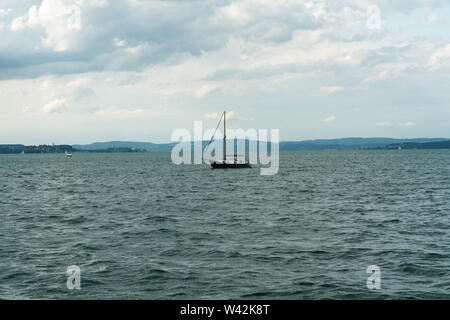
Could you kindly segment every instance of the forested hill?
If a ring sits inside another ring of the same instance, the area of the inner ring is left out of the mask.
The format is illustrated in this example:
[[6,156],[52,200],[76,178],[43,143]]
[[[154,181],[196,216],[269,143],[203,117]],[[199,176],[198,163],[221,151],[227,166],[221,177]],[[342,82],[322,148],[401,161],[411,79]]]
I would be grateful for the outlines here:
[[[315,140],[293,141],[283,141],[279,143],[279,151],[316,150],[346,150],[369,149],[450,149],[450,140],[445,138],[428,138],[406,139],[378,138],[344,138],[340,139],[327,139]],[[111,141],[112,142],[99,142],[86,145],[50,145],[28,146],[17,144],[8,144],[0,145],[0,153],[4,154],[31,153],[52,153],[77,152],[171,152],[176,143],[158,144],[147,142]],[[203,149],[206,145],[208,141],[202,141]],[[246,151],[248,148],[248,141],[246,141]],[[229,139],[226,144],[233,143]],[[218,141],[219,145],[222,141]]]
[[8,145],[0,145],[0,153],[5,154],[15,154],[24,152],[25,153],[64,153],[65,151],[70,152],[74,151],[73,147],[69,145],[46,145],[32,146],[28,146],[17,144],[10,144]]
[[405,149],[450,149],[450,140],[447,140],[443,141],[432,142],[420,143],[416,143],[408,142],[410,143],[391,144],[384,147],[383,149],[400,149],[398,148]]

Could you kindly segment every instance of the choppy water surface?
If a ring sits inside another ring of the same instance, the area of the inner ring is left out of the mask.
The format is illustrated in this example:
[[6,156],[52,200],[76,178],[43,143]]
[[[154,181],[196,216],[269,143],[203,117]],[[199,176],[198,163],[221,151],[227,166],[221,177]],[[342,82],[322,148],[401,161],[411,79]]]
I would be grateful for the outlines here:
[[[235,170],[211,170],[208,166],[194,165],[177,166],[171,163],[169,154],[75,154],[71,160],[63,155],[0,155],[0,298],[65,299],[333,299],[450,298],[450,151],[403,150],[399,151],[353,151],[281,152],[280,173],[272,177],[260,176],[258,168]],[[81,269],[81,289],[71,291],[66,288],[66,268],[77,264]],[[381,269],[381,290],[368,290],[366,267],[377,264]]]

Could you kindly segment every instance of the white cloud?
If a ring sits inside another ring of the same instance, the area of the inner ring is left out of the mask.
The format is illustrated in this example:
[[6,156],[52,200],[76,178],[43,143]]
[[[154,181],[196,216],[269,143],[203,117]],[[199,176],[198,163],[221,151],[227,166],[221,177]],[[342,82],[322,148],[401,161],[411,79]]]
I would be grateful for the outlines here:
[[27,14],[16,18],[12,21],[10,27],[11,31],[19,31],[26,28],[34,28],[41,27],[45,31],[45,35],[41,40],[43,46],[51,49],[57,52],[66,51],[75,47],[76,43],[76,35],[82,28],[82,9],[85,7],[101,7],[107,4],[107,0],[42,0],[40,6],[35,5],[30,7]]
[[165,116],[165,117],[174,115],[173,113],[155,109],[137,108],[128,108],[112,106],[110,107],[102,108],[95,111],[94,113],[96,116],[107,117],[118,117],[116,118],[125,117],[135,117],[139,118],[143,116]]
[[438,16],[436,15],[430,15],[427,20],[427,23],[430,24],[431,24],[437,21],[438,20]]
[[107,108],[96,111],[97,116],[98,115],[105,116],[131,116],[138,115],[144,113],[145,110],[140,108],[136,109],[126,109],[114,107],[110,107],[112,108]]
[[[207,113],[203,115],[203,118],[208,119],[219,119],[222,115],[222,113]],[[226,119],[228,120],[234,118],[235,118],[235,112],[233,111],[226,111]],[[239,118],[237,119],[242,120],[244,119],[239,119]]]
[[5,9],[4,8],[0,8],[0,18],[2,18],[6,16],[11,12],[12,12],[12,9],[11,8]]
[[[16,18],[11,24],[11,29],[21,33],[16,35],[15,39],[32,39],[24,46],[17,46],[25,56],[22,61],[25,66],[30,59],[36,67],[8,70],[8,74],[19,72],[36,74],[59,73],[79,73],[101,70],[138,70],[164,62],[174,65],[190,56],[202,58],[211,52],[228,51],[229,55],[221,57],[210,65],[210,74],[226,67],[235,69],[243,77],[259,78],[282,73],[303,74],[313,70],[333,73],[348,67],[360,69],[366,56],[382,48],[398,43],[397,38],[380,33],[375,41],[365,27],[367,5],[358,1],[348,1],[345,6],[322,0],[313,2],[293,0],[273,1],[246,0],[229,2],[176,1],[109,1],[65,0],[42,0],[41,4],[30,7],[27,13]],[[326,94],[342,91],[342,86],[324,87],[320,90]],[[48,54],[45,50],[71,53],[60,60],[61,56]],[[68,27],[68,21],[77,20],[75,7],[80,8],[80,24],[73,23]],[[199,88],[194,97],[203,97],[205,88]],[[42,49],[47,53],[39,56],[33,54]],[[52,58],[57,60],[49,64]]]
[[56,99],[51,101],[44,105],[42,109],[44,113],[59,113],[64,111],[68,108],[67,101],[65,98],[59,98],[61,99]]
[[416,125],[416,123],[412,122],[403,122],[399,123],[399,126],[406,127],[411,127]]
[[379,70],[377,74],[373,76],[369,76],[364,79],[362,83],[369,84],[378,81],[390,80],[394,80],[395,78],[400,76],[406,72],[406,71],[419,68],[419,66],[414,63],[402,62],[392,62],[386,61],[380,65],[377,69]]
[[433,70],[437,69],[443,66],[449,66],[450,64],[450,44],[448,44],[443,48],[438,50],[431,55],[429,62],[429,67]]
[[214,84],[207,84],[205,85],[204,85],[197,90],[195,91],[194,96],[195,98],[199,98],[203,97],[207,95],[211,92],[216,89],[217,86]]
[[390,70],[384,70],[373,76],[370,76],[364,79],[363,82],[364,83],[368,83],[377,81],[381,81],[384,80],[388,78],[390,74]]
[[391,126],[392,124],[391,122],[387,121],[382,121],[384,122],[379,122],[375,124],[378,126],[384,127],[388,126]]
[[330,116],[321,120],[324,122],[332,122],[336,120],[336,117],[334,115],[330,115]]
[[90,83],[90,79],[87,77],[77,77],[66,84],[66,87],[72,88],[76,88],[84,86],[88,86]]
[[327,94],[331,94],[345,90],[344,89],[344,88],[340,86],[322,86],[320,89],[321,92]]
[[47,89],[52,87],[53,85],[53,81],[49,79],[42,81],[41,85],[40,86],[41,89]]
[[228,119],[232,119],[235,118],[235,112],[233,111],[227,111],[226,113],[226,117],[227,121]]
[[247,12],[249,8],[248,7],[248,2],[243,1],[241,2],[233,2],[227,6],[222,7],[217,10],[215,18],[220,21],[233,24],[240,25],[244,25],[250,21],[250,17]]
[[219,119],[221,115],[222,114],[216,113],[207,113],[203,115],[203,118],[208,119]]
[[55,78],[47,79],[40,82],[39,89],[45,96],[54,100],[58,97],[60,100],[62,96],[66,101],[77,102],[82,99],[91,97],[94,93],[92,81],[89,76],[84,76],[76,77],[72,77],[64,81],[59,80]]
[[115,39],[114,37],[114,42],[116,46],[121,47],[123,47],[127,45],[127,42],[124,40],[120,40],[120,39],[116,37]]

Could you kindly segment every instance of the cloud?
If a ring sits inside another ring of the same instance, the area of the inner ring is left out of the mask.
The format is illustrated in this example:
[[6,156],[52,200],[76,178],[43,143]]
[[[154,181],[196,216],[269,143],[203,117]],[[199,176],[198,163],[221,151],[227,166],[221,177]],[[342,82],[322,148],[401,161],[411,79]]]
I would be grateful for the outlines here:
[[161,110],[145,108],[133,107],[125,107],[111,106],[109,107],[100,108],[94,111],[94,115],[102,117],[113,117],[117,118],[124,117],[132,117],[153,116],[172,116],[175,114]]
[[202,117],[206,119],[219,119],[221,115],[222,114],[216,113],[207,113],[202,116]]
[[195,91],[194,96],[195,98],[199,98],[203,97],[207,95],[211,92],[216,89],[217,86],[214,84],[207,84],[205,85],[204,85],[197,90]]
[[[42,0],[40,4],[22,9],[23,13],[12,20],[8,31],[0,35],[9,46],[0,47],[0,75],[3,79],[101,71],[140,71],[148,67],[160,64],[176,64],[191,57],[199,57],[228,48],[233,43],[239,44],[225,59],[216,61],[211,70],[211,78],[237,77],[247,79],[258,79],[276,74],[311,72],[314,68],[334,72],[346,67],[359,64],[362,56],[369,54],[384,42],[364,42],[373,37],[365,28],[366,16],[366,7],[353,0],[344,6],[322,0],[315,2],[288,0],[281,2],[247,0],[239,1],[134,1]],[[348,42],[353,45],[347,46],[342,42]]]
[[30,106],[26,106],[22,107],[21,113],[26,114],[24,113],[28,113],[31,108]]
[[441,48],[435,51],[430,58],[429,63],[429,65],[430,69],[434,70],[444,66],[450,66],[450,44],[448,44],[443,48]]
[[340,86],[322,86],[320,89],[321,92],[327,94],[331,94],[345,90],[344,89],[344,88]]
[[94,95],[95,91],[92,89],[92,85],[91,80],[87,77],[79,77],[71,81],[66,84],[64,89],[60,90],[63,91],[74,100],[80,100],[88,98]]
[[437,21],[440,18],[436,15],[430,15],[427,20],[427,23],[430,24],[431,24]]
[[115,39],[114,37],[114,44],[119,47],[123,47],[127,45],[127,42],[124,40],[118,40],[120,39],[116,37]]
[[107,4],[107,1],[89,0],[43,0],[39,6],[35,5],[29,8],[27,14],[16,18],[12,21],[10,27],[11,31],[18,31],[29,28],[41,28],[44,34],[41,38],[41,44],[45,47],[57,52],[66,51],[75,47],[76,43],[77,33],[81,31],[82,27],[82,21],[81,17],[83,8],[88,7],[101,7]]
[[40,88],[43,89],[47,89],[52,87],[53,85],[53,84],[52,80],[48,79],[46,80],[45,80],[41,83]]
[[234,111],[227,111],[226,114],[226,119],[229,120],[227,119],[231,119],[235,118],[235,114],[236,115]]
[[409,127],[416,126],[416,123],[412,122],[403,122],[399,123],[399,126],[405,127]]
[[56,99],[51,101],[44,105],[42,109],[44,113],[59,113],[64,111],[68,108],[67,101],[66,99],[62,98],[58,99]]
[[0,8],[0,18],[6,17],[6,16],[12,12],[12,9],[10,8],[6,9],[2,8]]
[[141,108],[131,109],[127,109],[115,107],[110,107],[108,108],[101,109],[94,112],[98,115],[105,116],[130,116],[139,115],[145,112],[145,110]]
[[[411,127],[416,125],[416,123],[412,122],[402,122],[398,123],[398,126],[403,127]],[[384,122],[380,122],[376,123],[377,126],[384,127],[392,126],[393,125],[392,122],[388,121],[382,121]]]
[[330,115],[330,116],[321,120],[324,122],[331,122],[335,121],[336,117],[334,115]]
[[[205,115],[204,113],[202,117],[206,119],[219,119],[222,115],[222,113],[206,113]],[[227,120],[235,118],[235,112],[233,111],[226,111],[226,118]],[[237,118],[240,120],[243,120],[241,119]]]
[[370,76],[364,79],[363,82],[364,83],[369,83],[377,81],[381,81],[387,79],[391,73],[390,70],[385,70],[381,71],[377,74],[373,76]]
[[204,52],[221,47],[226,43],[226,33],[207,27],[208,19],[219,4],[209,4],[205,2],[153,1],[123,1],[51,0],[42,0],[41,4],[26,8],[26,13],[13,19],[10,24],[9,30],[0,35],[10,47],[0,45],[0,74],[3,79],[15,77],[33,77],[49,74],[63,74],[110,70],[141,70],[146,66],[169,60],[172,56],[183,55],[199,56]]

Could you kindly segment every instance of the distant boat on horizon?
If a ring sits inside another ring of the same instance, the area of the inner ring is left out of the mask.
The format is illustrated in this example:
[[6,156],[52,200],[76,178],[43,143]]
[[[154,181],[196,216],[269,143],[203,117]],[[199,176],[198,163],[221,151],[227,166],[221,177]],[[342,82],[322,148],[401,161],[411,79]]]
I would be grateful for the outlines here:
[[66,150],[65,153],[66,157],[71,158],[72,156],[72,154],[67,152]]
[[[211,168],[217,169],[234,168],[251,168],[251,164],[245,160],[245,155],[243,159],[238,159],[239,155],[237,154],[230,155],[234,158],[231,160],[227,160],[226,147],[226,111],[224,111],[222,115],[216,128],[216,131],[219,126],[223,117],[224,126],[223,151],[223,160],[218,160],[210,161]],[[211,139],[207,145],[206,144],[205,151],[213,140],[215,132]]]

